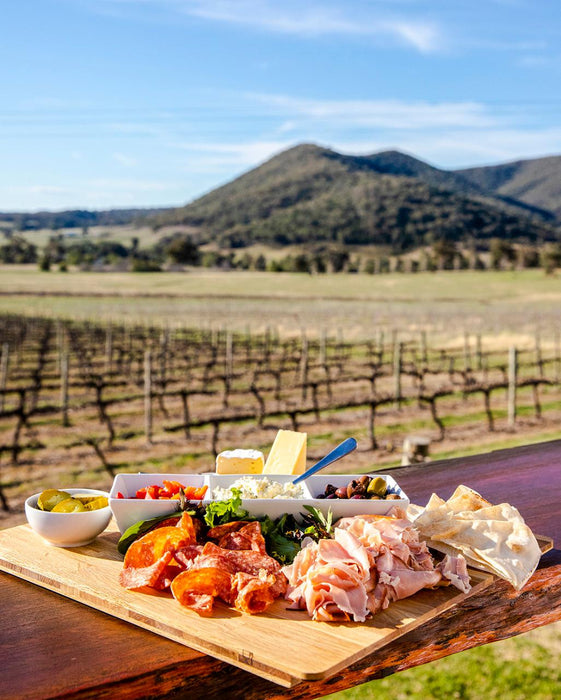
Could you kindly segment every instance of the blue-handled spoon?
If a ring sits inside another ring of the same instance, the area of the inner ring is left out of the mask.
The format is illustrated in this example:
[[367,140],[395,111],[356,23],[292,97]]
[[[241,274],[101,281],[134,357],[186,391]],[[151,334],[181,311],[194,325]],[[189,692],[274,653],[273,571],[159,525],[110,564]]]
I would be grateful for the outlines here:
[[355,438],[347,438],[313,466],[297,477],[291,483],[296,484],[306,479],[310,476],[316,473],[325,467],[344,457],[357,448],[357,442]]

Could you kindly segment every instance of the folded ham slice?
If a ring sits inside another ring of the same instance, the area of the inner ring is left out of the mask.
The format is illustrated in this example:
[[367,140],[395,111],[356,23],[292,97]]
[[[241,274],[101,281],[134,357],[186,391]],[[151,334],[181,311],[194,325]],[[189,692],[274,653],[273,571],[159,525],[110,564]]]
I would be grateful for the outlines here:
[[285,597],[292,602],[292,608],[306,609],[313,619],[325,621],[351,620],[361,622],[369,616],[387,608],[393,601],[408,597],[423,589],[451,583],[464,592],[469,591],[469,580],[464,558],[445,560],[436,568],[425,542],[421,541],[418,533],[400,510],[396,509],[388,516],[366,515],[340,519],[334,529],[334,539],[317,541],[305,540],[302,548],[291,565],[282,569],[288,580],[288,587]]

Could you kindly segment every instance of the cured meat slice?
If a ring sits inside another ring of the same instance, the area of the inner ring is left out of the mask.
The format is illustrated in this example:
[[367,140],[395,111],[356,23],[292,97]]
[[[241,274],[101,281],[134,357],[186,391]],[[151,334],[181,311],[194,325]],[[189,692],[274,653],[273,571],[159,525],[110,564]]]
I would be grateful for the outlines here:
[[287,598],[293,601],[293,607],[305,608],[313,619],[326,621],[347,620],[364,621],[368,615],[367,602],[367,589],[371,588],[368,554],[355,537],[342,538],[354,552],[349,552],[341,543],[334,540],[307,541],[291,566],[282,568],[288,579]]
[[162,527],[148,532],[132,544],[127,551],[124,561],[124,567],[127,568],[131,567],[142,568],[150,566],[159,560],[165,553],[169,552],[173,555],[174,552],[181,548],[192,544],[192,533],[186,531],[181,528],[175,527]]
[[191,567],[195,559],[200,555],[203,550],[203,545],[187,545],[174,552],[174,559],[180,569],[185,570]]
[[197,540],[198,530],[193,519],[187,512],[183,512],[176,526],[181,529],[190,539],[191,543],[196,543]]
[[234,600],[232,585],[232,574],[222,568],[213,566],[201,568],[192,568],[179,574],[171,584],[171,590],[174,597],[180,604],[194,610],[202,615],[211,615],[214,603],[214,599],[218,597],[228,604],[232,604]]
[[214,540],[220,540],[223,536],[235,531],[239,530],[247,524],[247,521],[232,521],[228,523],[216,526],[208,530],[207,535],[208,538]]
[[220,538],[218,544],[222,548],[230,550],[251,550],[259,552],[266,556],[266,548],[264,539],[259,522],[255,521],[246,524],[238,530],[229,532]]
[[453,585],[465,593],[467,593],[471,590],[471,586],[467,569],[467,564],[466,560],[462,555],[458,556],[446,555],[442,561],[436,567],[441,573],[445,581]]
[[291,565],[282,569],[288,580],[286,598],[292,601],[292,607],[305,608],[314,619],[327,621],[348,620],[363,621],[368,616],[387,608],[391,602],[411,596],[423,588],[430,588],[440,585],[444,576],[461,590],[467,592],[469,584],[465,562],[447,562],[436,568],[426,543],[420,540],[418,531],[403,516],[403,512],[397,509],[393,515],[385,516],[367,515],[340,519],[334,529],[334,539],[315,542],[307,540]]
[[124,568],[120,573],[119,579],[120,583],[124,588],[131,589],[141,588],[146,586],[153,587],[161,587],[160,579],[166,570],[173,555],[171,551],[166,551],[158,560],[147,566],[143,567],[129,566]]
[[277,596],[274,592],[276,581],[274,575],[268,575],[264,573],[259,576],[254,576],[243,572],[239,572],[234,576],[233,583],[233,588],[237,593],[234,603],[234,607],[240,611],[252,614],[261,613],[265,611],[274,601]]

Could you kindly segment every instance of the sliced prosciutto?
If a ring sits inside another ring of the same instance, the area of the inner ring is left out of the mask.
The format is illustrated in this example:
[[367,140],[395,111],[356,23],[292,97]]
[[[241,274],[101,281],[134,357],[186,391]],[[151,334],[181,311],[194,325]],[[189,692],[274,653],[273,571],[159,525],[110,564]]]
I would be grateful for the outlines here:
[[401,511],[397,509],[388,516],[367,515],[340,519],[334,529],[334,540],[306,541],[291,565],[282,568],[288,580],[286,598],[291,601],[293,608],[305,609],[314,620],[327,621],[351,620],[361,622],[371,615],[385,609],[394,601],[408,597],[423,589],[451,583],[464,592],[470,591],[465,561],[444,561],[436,568],[425,542],[420,541],[418,533]]

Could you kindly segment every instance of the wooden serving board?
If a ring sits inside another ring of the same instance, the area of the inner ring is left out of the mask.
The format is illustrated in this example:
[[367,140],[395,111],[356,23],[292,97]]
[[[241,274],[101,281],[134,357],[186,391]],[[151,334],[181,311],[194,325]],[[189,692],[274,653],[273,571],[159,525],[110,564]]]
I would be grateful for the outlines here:
[[[412,597],[395,603],[365,623],[324,623],[312,621],[305,611],[287,610],[287,601],[279,600],[264,614],[250,616],[218,603],[212,618],[204,618],[181,606],[168,593],[128,591],[120,586],[118,580],[123,558],[116,549],[119,534],[113,522],[107,530],[91,544],[83,547],[67,549],[48,546],[27,524],[0,531],[0,569],[48,589],[254,673],[289,688],[302,680],[318,680],[332,675],[465,599],[467,595],[452,587],[424,590]],[[472,593],[481,591],[494,580],[492,575],[470,569]]]

